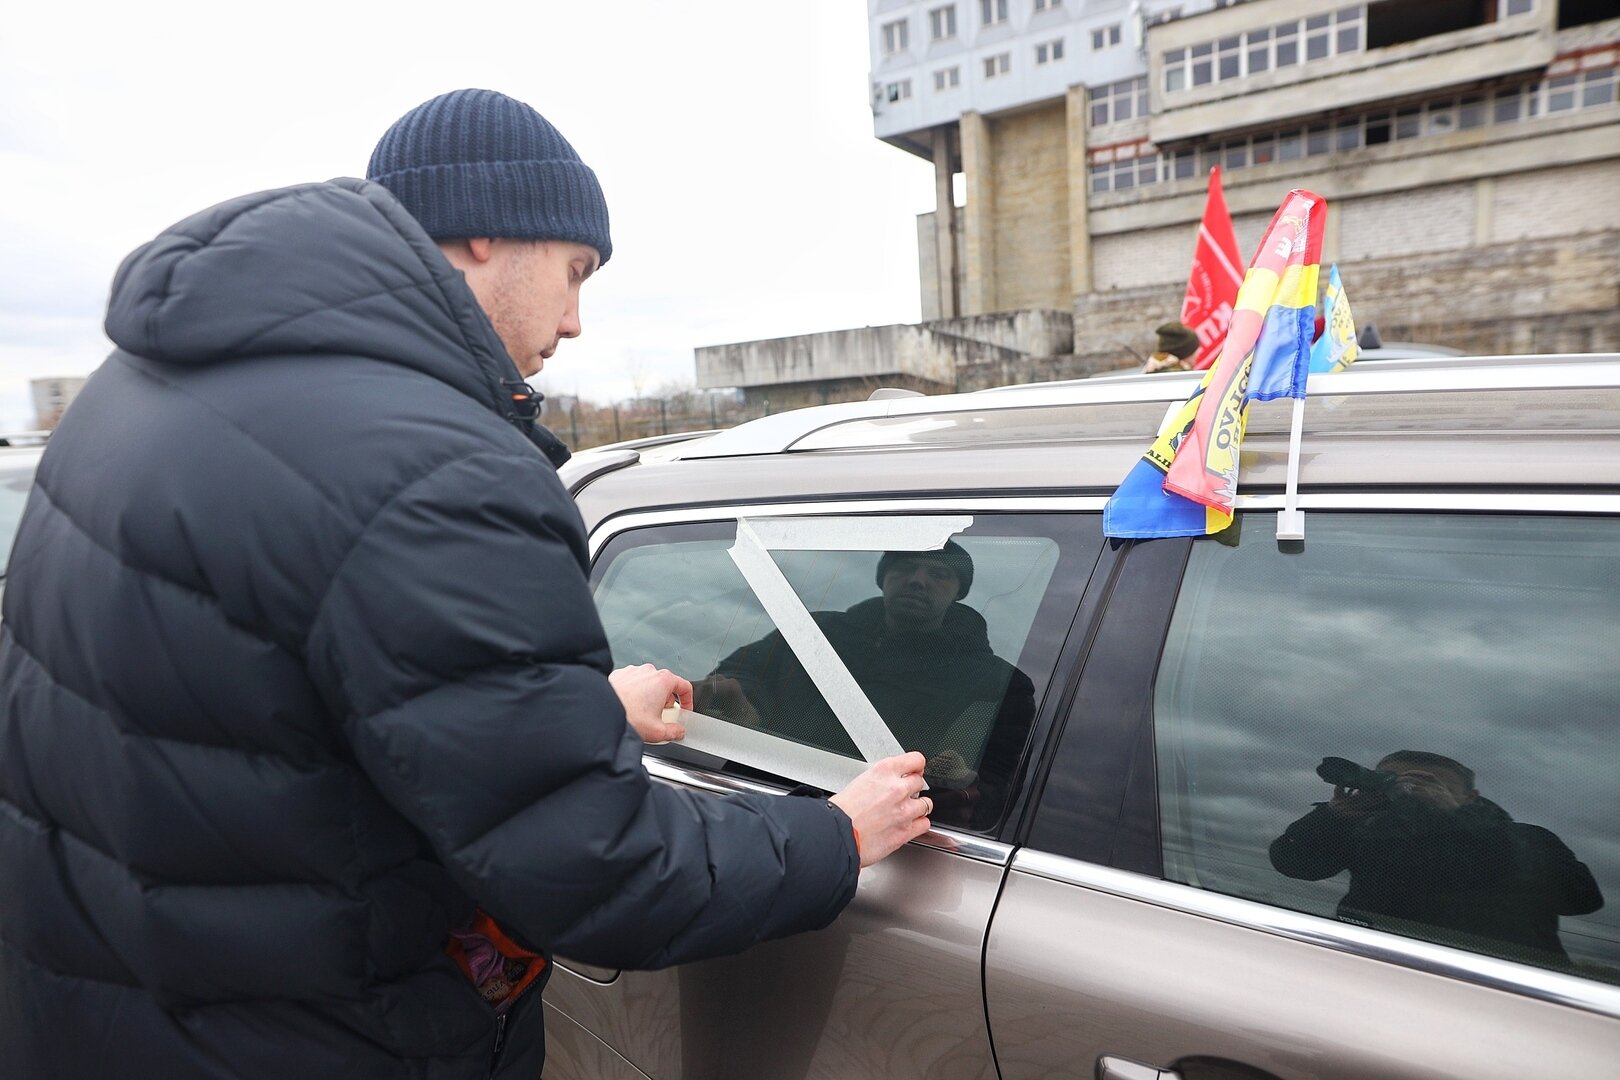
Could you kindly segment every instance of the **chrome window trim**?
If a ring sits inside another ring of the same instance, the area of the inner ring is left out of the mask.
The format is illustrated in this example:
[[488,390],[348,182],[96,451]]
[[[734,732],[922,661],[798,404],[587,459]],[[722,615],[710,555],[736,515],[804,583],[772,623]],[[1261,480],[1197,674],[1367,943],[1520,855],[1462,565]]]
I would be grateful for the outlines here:
[[[1392,511],[1426,511],[1515,513],[1620,514],[1620,494],[1600,494],[1522,491],[1505,492],[1417,492],[1383,493],[1369,492],[1300,493],[1298,504],[1303,509],[1371,512]],[[1280,493],[1247,495],[1239,493],[1235,505],[1238,510],[1267,511],[1284,509],[1284,495]]]
[[[786,797],[788,791],[783,787],[745,779],[645,754],[642,760],[650,776],[666,783],[681,785],[716,794],[753,793]],[[1012,849],[1009,845],[941,828],[934,828],[911,843],[995,865],[1006,866],[1011,859]]]
[[1101,511],[1107,500],[1107,496],[1049,496],[898,498],[878,496],[871,499],[789,503],[761,503],[679,508],[627,513],[608,517],[590,535],[589,550],[593,560],[607,541],[622,532],[650,526],[711,521],[730,521],[742,517],[856,515],[1010,511],[1014,512]]
[[[885,399],[810,407],[764,417],[724,431],[674,456],[689,459],[779,453],[820,429],[851,421],[998,409],[1185,400],[1201,374],[1160,374],[1149,377],[1134,376],[1000,388],[994,391],[932,397]],[[1387,361],[1337,372],[1309,375],[1306,397],[1483,390],[1574,389],[1620,386],[1620,354],[1562,354],[1533,357],[1513,356],[1440,358],[1417,364]]]
[[1148,904],[1428,973],[1620,1019],[1620,987],[1455,949],[1232,896],[1204,891],[1195,887],[1025,848],[1015,852],[1011,870]]
[[[625,531],[652,526],[711,521],[727,521],[742,517],[893,513],[917,514],[963,512],[1095,512],[1104,509],[1108,496],[1040,496],[897,498],[878,496],[864,500],[851,499],[794,503],[759,503],[663,509],[616,514],[601,521],[588,539],[592,560],[609,540]],[[1305,510],[1382,511],[1423,511],[1527,513],[1620,514],[1620,495],[1514,491],[1504,492],[1301,493],[1298,505]],[[1283,494],[1238,495],[1235,506],[1239,511],[1279,511],[1285,503]]]

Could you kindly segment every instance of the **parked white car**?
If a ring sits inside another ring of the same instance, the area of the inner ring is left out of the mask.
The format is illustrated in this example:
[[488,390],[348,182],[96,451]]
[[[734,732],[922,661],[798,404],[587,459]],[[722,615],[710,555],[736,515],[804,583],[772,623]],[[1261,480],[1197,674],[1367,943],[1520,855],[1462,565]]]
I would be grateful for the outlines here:
[[43,445],[13,447],[4,444],[9,440],[0,440],[0,588],[3,588],[10,552],[43,450]]

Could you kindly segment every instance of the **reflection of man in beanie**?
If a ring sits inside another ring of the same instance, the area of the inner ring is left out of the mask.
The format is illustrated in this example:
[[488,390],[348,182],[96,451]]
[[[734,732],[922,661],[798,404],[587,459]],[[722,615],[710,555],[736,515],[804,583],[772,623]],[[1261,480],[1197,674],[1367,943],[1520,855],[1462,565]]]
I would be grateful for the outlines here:
[[1143,373],[1191,370],[1191,359],[1198,350],[1199,342],[1195,332],[1178,321],[1171,321],[1156,327],[1157,348],[1151,355],[1143,369]]
[[234,1069],[263,1076],[539,1077],[544,1059],[540,994],[554,952],[613,968],[667,967],[827,924],[853,896],[858,871],[928,829],[920,753],[880,761],[831,800],[709,796],[652,783],[640,765],[644,739],[681,736],[660,714],[668,702],[692,703],[690,683],[650,664],[609,673],[610,651],[587,586],[585,526],[553,467],[567,458],[522,381],[579,328],[578,289],[612,253],[602,189],[565,139],[530,106],[487,90],[460,90],[419,105],[386,132],[371,159],[373,182],[342,179],[250,194],[198,212],[128,256],[114,280],[105,326],[116,347],[54,433],[16,543],[0,641],[0,706],[9,740],[0,791],[0,1039],[7,1076],[198,1076]]
[[877,583],[882,592],[885,619],[890,630],[903,629],[929,631],[940,627],[951,604],[967,595],[973,581],[973,567],[971,556],[952,540],[940,551],[902,552],[886,552],[880,557],[876,574]]
[[[974,564],[967,550],[953,540],[938,550],[886,552],[878,560],[875,578],[882,595],[864,599],[843,610],[817,610],[810,614],[846,671],[902,745],[920,748],[930,759],[926,775],[937,806],[935,820],[977,827],[994,818],[1015,769],[1034,714],[1033,684],[1029,677],[992,651],[985,616],[965,602],[974,580]],[[774,631],[724,657],[710,676],[695,685],[696,710],[848,756],[860,756],[842,723],[781,631]]]

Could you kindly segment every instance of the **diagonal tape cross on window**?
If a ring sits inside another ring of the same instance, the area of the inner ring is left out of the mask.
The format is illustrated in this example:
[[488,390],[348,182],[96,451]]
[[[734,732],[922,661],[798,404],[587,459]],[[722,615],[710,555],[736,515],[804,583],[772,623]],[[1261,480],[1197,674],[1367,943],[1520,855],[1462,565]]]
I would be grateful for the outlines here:
[[951,537],[973,525],[970,514],[915,518],[738,518],[736,539],[727,553],[864,759],[864,763],[711,716],[682,713],[687,729],[686,746],[830,790],[840,788],[864,769],[864,764],[901,753],[903,749],[771,556],[770,551],[939,551]]

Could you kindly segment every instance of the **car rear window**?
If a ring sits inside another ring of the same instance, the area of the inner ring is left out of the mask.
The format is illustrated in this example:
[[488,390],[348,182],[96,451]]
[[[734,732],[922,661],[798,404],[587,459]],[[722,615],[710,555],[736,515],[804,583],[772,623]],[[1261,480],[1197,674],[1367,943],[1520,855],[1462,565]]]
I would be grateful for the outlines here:
[[1153,706],[1165,877],[1194,886],[1609,982],[1620,982],[1620,847],[1613,824],[1620,809],[1620,690],[1616,630],[1620,623],[1620,519],[1594,517],[1314,513],[1305,543],[1278,545],[1272,515],[1246,514],[1238,543],[1194,543],[1157,676]]

